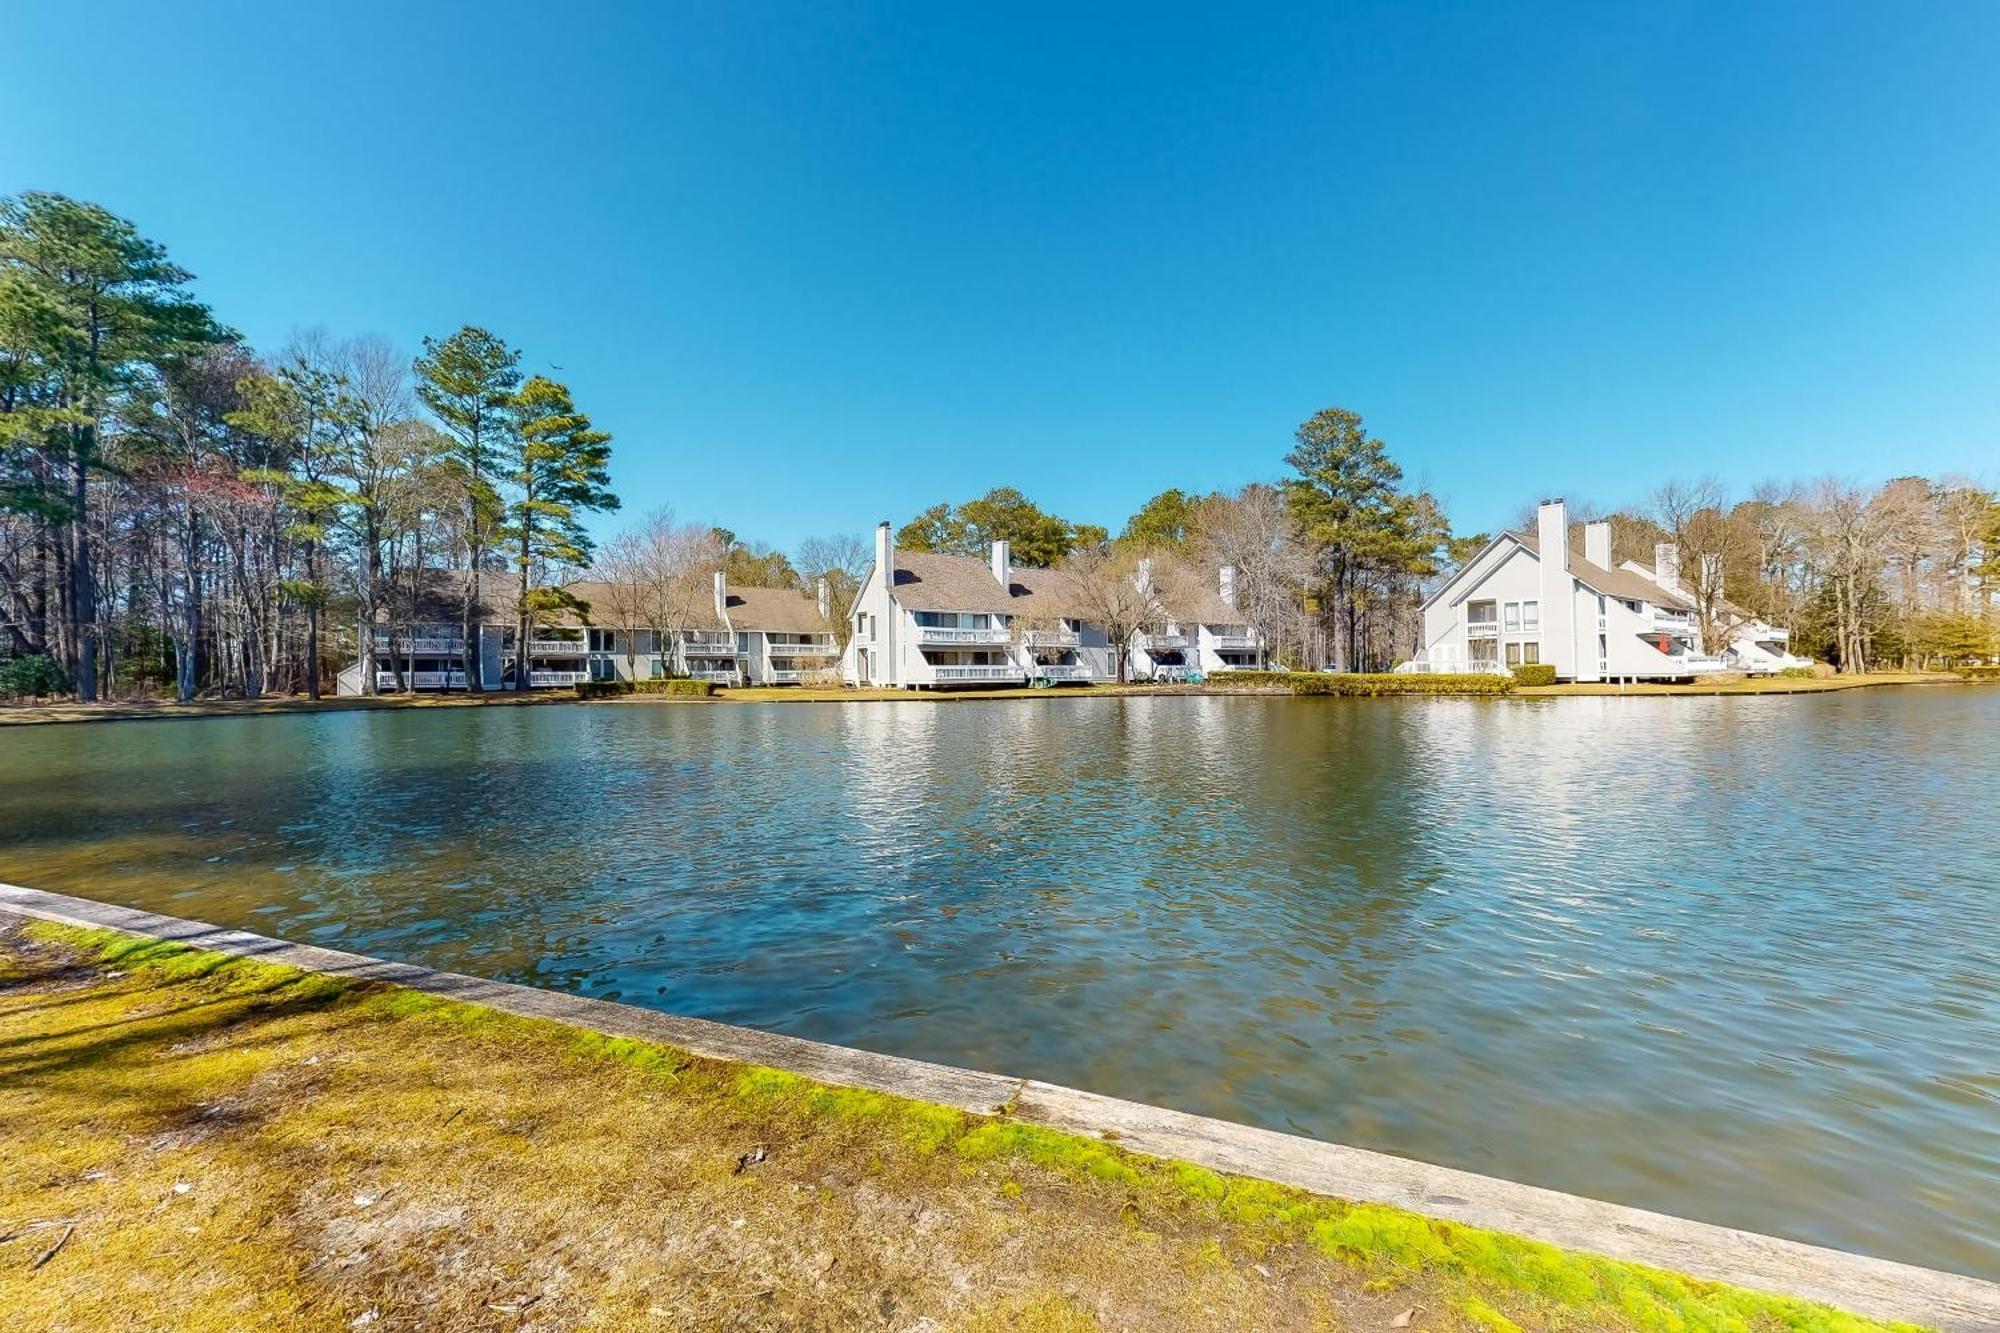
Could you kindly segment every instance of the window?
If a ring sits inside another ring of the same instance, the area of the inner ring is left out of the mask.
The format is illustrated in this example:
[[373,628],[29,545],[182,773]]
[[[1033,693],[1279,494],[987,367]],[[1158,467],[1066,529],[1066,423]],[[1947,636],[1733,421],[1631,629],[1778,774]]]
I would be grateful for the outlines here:
[[1519,644],[1522,664],[1539,664],[1539,642],[1531,640]]
[[1505,646],[1505,662],[1510,668],[1522,665],[1522,644],[1510,641]]
[[1526,601],[1521,604],[1522,614],[1522,627],[1524,631],[1531,632],[1539,631],[1539,601]]
[[1521,604],[1517,602],[1507,602],[1504,607],[1504,629],[1510,633],[1517,633],[1521,628]]
[[1496,622],[1497,602],[1489,600],[1467,603],[1467,622],[1474,624],[1491,624]]

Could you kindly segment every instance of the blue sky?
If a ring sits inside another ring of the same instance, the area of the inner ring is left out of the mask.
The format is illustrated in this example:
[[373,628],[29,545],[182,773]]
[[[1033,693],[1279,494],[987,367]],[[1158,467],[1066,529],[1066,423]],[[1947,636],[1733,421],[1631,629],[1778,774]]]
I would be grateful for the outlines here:
[[1295,424],[1327,404],[1356,409],[1465,531],[1495,527],[1542,493],[1620,504],[1671,476],[1713,471],[1744,488],[1764,477],[2000,470],[2000,5],[1325,5],[1258,9],[1025,5],[93,5],[86,36],[71,5],[16,1],[0,95],[0,192],[49,188],[104,202],[168,245],[222,316],[266,348],[305,324],[399,341],[482,322],[572,383],[581,405],[617,435],[614,478],[630,512],[660,505],[782,545],[1015,483],[1051,511],[1116,527],[1148,494],[1277,476]]

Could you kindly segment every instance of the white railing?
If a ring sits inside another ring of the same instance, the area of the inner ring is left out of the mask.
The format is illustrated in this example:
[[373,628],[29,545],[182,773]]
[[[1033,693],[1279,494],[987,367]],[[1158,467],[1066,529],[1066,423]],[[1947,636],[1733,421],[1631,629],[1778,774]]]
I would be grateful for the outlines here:
[[693,679],[724,683],[736,683],[740,678],[738,672],[732,669],[692,669],[686,674]]
[[581,655],[587,653],[587,644],[581,640],[551,639],[529,639],[530,656]]
[[1260,639],[1255,633],[1211,633],[1211,645],[1220,650],[1254,650],[1260,646]]
[[400,680],[397,672],[377,671],[377,690],[466,688],[466,674],[462,671],[422,671],[401,673]]
[[464,653],[465,642],[462,637],[421,637],[394,639],[389,635],[378,633],[375,639],[375,648],[378,656],[390,653],[420,655],[456,655]]
[[934,681],[939,682],[970,681],[1010,681],[1019,682],[1023,677],[1023,672],[1017,667],[1002,665],[938,665],[933,668]]
[[774,684],[792,684],[801,683],[808,673],[802,670],[784,669],[774,669],[764,672],[764,682]]
[[832,656],[837,651],[831,635],[811,636],[802,641],[798,639],[775,639],[767,635],[765,641],[766,652],[772,656]]
[[1003,645],[1009,642],[1009,632],[1003,628],[958,628],[918,625],[917,630],[920,643]]
[[572,686],[589,680],[589,673],[582,671],[541,670],[530,669],[528,676],[530,686],[535,688]]
[[1141,632],[1135,636],[1136,645],[1143,651],[1176,651],[1185,649],[1187,645],[1187,636],[1183,633],[1161,633]]
[[1466,621],[1466,633],[1468,637],[1485,638],[1497,638],[1499,634],[1499,621]]
[[1079,632],[1063,630],[1032,630],[1024,633],[1022,641],[1025,646],[1033,648],[1077,647],[1081,642],[1081,636]]
[[1035,678],[1053,681],[1086,681],[1094,678],[1095,674],[1089,666],[1078,664],[1037,664],[1030,668],[1030,675]]
[[735,655],[738,650],[735,637],[726,635],[687,635],[682,638],[683,649],[690,653],[701,654],[710,653],[714,654]]

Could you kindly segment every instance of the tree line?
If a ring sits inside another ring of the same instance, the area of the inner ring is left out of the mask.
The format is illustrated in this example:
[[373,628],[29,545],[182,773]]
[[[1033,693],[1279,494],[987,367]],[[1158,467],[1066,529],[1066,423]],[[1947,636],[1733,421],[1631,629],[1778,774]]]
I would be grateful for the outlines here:
[[[71,691],[82,700],[170,683],[176,697],[300,690],[316,698],[331,671],[355,654],[353,621],[416,617],[442,573],[456,574],[461,622],[487,611],[475,571],[512,571],[507,610],[525,639],[529,619],[566,601],[563,574],[591,558],[584,515],[618,506],[608,484],[610,441],[558,380],[520,373],[520,352],[489,331],[467,326],[405,358],[380,339],[303,334],[273,356],[260,356],[191,293],[192,277],[130,223],[93,204],[33,191],[0,201],[0,653],[0,689],[22,694]],[[370,688],[372,635],[357,645]]]
[[[467,325],[404,356],[383,339],[307,333],[262,356],[193,294],[193,277],[126,219],[61,194],[29,192],[0,200],[0,693],[236,695],[319,691],[343,664],[360,660],[364,689],[375,688],[374,636],[354,636],[356,623],[402,626],[439,619],[440,596],[472,649],[474,621],[505,613],[525,643],[537,618],[580,609],[571,586],[586,571],[598,579],[596,620],[670,632],[700,615],[716,568],[734,584],[828,590],[838,634],[873,553],[861,535],[813,537],[788,553],[657,510],[596,548],[584,520],[619,506],[609,484],[611,441],[557,380],[521,372],[521,352],[492,332]],[[923,510],[896,535],[903,549],[976,553],[1005,538],[1021,564],[1068,567],[1099,624],[1130,628],[1212,586],[1217,566],[1234,567],[1237,606],[1288,664],[1379,670],[1421,649],[1421,598],[1488,537],[1454,534],[1436,498],[1415,487],[1357,413],[1327,407],[1296,429],[1281,477],[1207,495],[1170,488],[1146,501],[1118,531],[1048,513],[1014,487]],[[1967,478],[1901,477],[1873,489],[1835,480],[1766,485],[1738,498],[1713,479],[1670,483],[1632,507],[1573,506],[1576,517],[1611,520],[1616,559],[1650,565],[1659,542],[1679,548],[1681,577],[1711,642],[1750,614],[1792,631],[1793,647],[1850,671],[1991,657],[2000,589],[2000,508],[1991,489]]]

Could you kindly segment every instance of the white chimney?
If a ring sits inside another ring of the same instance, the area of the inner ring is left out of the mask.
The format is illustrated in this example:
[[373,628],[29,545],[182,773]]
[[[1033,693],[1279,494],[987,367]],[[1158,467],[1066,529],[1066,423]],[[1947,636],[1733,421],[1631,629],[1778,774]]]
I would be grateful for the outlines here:
[[1611,556],[1612,544],[1611,526],[1609,522],[1601,520],[1585,524],[1584,530],[1584,555],[1586,560],[1609,571],[1612,564]]
[[878,524],[875,536],[875,562],[885,589],[893,591],[895,584],[892,560],[892,531],[890,522],[884,520]]
[[1663,542],[1655,544],[1655,582],[1671,590],[1679,590],[1679,553],[1676,544]]
[[[1540,661],[1553,665],[1559,678],[1576,679],[1579,658],[1574,630],[1577,591],[1569,572],[1568,524],[1566,504],[1560,497],[1541,502],[1537,515],[1538,575],[1539,608],[1542,640]],[[1597,658],[1594,632],[1591,636],[1589,659],[1593,664]]]
[[719,568],[713,575],[714,601],[716,614],[726,628],[729,624],[727,609],[728,592],[725,572]]
[[1236,610],[1236,571],[1234,566],[1225,564],[1219,568],[1219,594],[1222,602],[1232,610]]
[[830,596],[830,589],[828,580],[822,576],[816,582],[816,600],[818,612],[822,619],[831,619]]
[[1010,544],[1006,539],[994,540],[991,545],[991,567],[993,575],[1004,591],[1011,588],[1011,555]]

